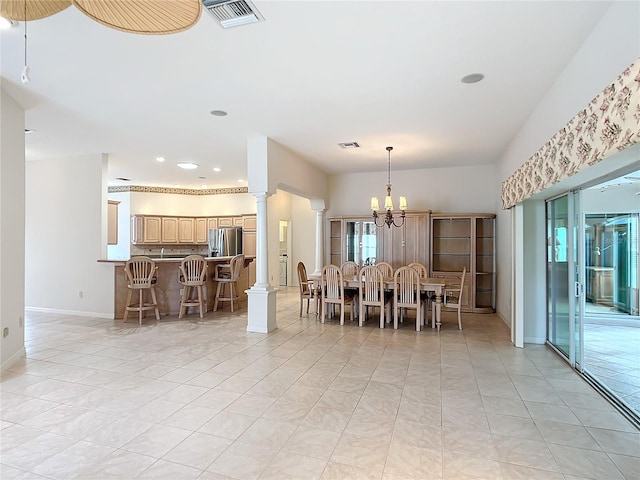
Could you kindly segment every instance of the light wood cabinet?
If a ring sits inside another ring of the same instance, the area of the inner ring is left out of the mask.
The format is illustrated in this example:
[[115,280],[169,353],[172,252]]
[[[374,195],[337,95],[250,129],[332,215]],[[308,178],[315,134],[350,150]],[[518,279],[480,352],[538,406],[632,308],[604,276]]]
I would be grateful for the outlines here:
[[232,217],[218,217],[218,227],[230,227],[234,226],[234,218]]
[[162,228],[161,217],[155,216],[145,216],[133,215],[131,218],[131,241],[135,244],[157,244],[161,243],[161,232]]
[[[218,217],[209,217],[211,218],[207,218],[207,230],[209,229],[218,228]],[[208,243],[208,239],[207,237],[207,241]]]
[[242,218],[242,224],[243,230],[248,231],[256,231],[257,227],[257,219],[256,215],[244,215]]
[[173,244],[178,243],[179,233],[179,224],[178,217],[161,217],[162,226],[161,229],[161,243],[166,244]]
[[400,227],[376,226],[372,217],[334,217],[329,219],[329,262],[339,266],[346,260],[354,261],[360,265],[373,264],[382,260],[392,264],[394,269],[413,262],[419,262],[423,264],[429,269],[429,231],[430,227],[429,220],[430,211],[407,212],[404,224]]
[[195,222],[195,244],[208,244],[208,218],[202,217],[194,218]]
[[108,219],[107,228],[107,245],[118,245],[118,209],[119,201],[108,200],[108,204],[107,215]]
[[431,218],[431,229],[432,233],[431,248],[431,275],[440,278],[444,278],[447,284],[459,285],[462,271],[466,267],[467,275],[463,289],[462,309],[468,312],[483,313],[495,311],[495,214],[433,214]]
[[189,217],[178,217],[178,243],[185,243],[192,244],[196,243],[195,236],[195,218]]

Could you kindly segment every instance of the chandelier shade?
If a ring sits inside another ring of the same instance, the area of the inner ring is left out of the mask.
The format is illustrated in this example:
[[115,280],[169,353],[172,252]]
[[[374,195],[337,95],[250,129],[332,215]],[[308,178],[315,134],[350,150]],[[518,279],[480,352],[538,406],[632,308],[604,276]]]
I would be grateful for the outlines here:
[[90,18],[108,27],[129,33],[146,34],[169,34],[183,31],[191,27],[199,20],[202,10],[201,0],[0,0],[0,16],[11,20],[26,21],[36,20],[50,16],[63,10],[72,4]]
[[378,197],[372,197],[370,207],[373,212],[374,223],[380,227],[386,224],[389,229],[391,226],[400,227],[404,224],[405,218],[405,211],[407,208],[407,202],[406,197],[402,196],[399,197],[399,208],[401,212],[400,219],[400,223],[396,223],[393,213],[394,208],[391,193],[390,170],[390,154],[394,147],[388,146],[386,149],[388,153],[388,172],[387,193],[384,204],[384,216],[381,217],[382,223],[378,223],[379,213],[379,201]]

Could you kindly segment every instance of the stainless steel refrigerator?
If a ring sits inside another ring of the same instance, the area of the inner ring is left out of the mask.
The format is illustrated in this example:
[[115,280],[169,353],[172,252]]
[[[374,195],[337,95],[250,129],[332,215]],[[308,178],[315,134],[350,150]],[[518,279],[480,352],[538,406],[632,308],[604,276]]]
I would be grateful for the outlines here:
[[242,227],[219,227],[221,228],[209,229],[209,248],[210,256],[214,257],[221,256],[234,256],[242,253]]

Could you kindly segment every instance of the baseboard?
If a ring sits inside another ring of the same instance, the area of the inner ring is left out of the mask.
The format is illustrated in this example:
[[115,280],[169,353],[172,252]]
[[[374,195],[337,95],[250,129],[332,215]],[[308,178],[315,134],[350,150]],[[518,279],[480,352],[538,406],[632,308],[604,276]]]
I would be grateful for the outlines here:
[[110,313],[88,312],[69,310],[56,309],[41,307],[25,307],[26,311],[49,313],[66,315],[81,316],[96,318],[110,319],[114,319],[114,314]]
[[501,312],[496,312],[497,316],[500,318],[510,331],[511,329],[511,322],[506,317],[505,318]]
[[8,369],[19,360],[25,356],[26,355],[26,351],[24,346],[23,346],[19,350],[10,357],[4,362],[0,365],[0,371],[4,371]]

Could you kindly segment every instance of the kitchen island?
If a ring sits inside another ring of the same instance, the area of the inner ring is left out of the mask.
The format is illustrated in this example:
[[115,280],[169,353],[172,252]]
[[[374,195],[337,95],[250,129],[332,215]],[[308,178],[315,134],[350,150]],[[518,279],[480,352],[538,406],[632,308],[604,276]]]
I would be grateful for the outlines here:
[[[179,280],[179,268],[182,258],[153,258],[158,268],[157,273],[157,282],[155,287],[159,310],[161,315],[179,315],[182,285]],[[128,291],[126,275],[124,269],[126,260],[97,260],[101,262],[112,263],[114,268],[115,293],[114,297],[115,309],[114,318],[119,319],[123,318]],[[205,291],[207,302],[207,310],[211,311],[214,305],[217,283],[213,278],[217,264],[228,264],[232,257],[228,256],[220,257],[204,257],[208,264],[208,270]],[[245,264],[238,282],[238,291],[241,303],[246,300],[245,290],[251,287],[255,281],[255,267],[253,263],[255,256],[245,256]],[[219,310],[229,310],[229,302],[219,304]],[[195,313],[197,317],[197,308],[188,310],[188,314]]]

